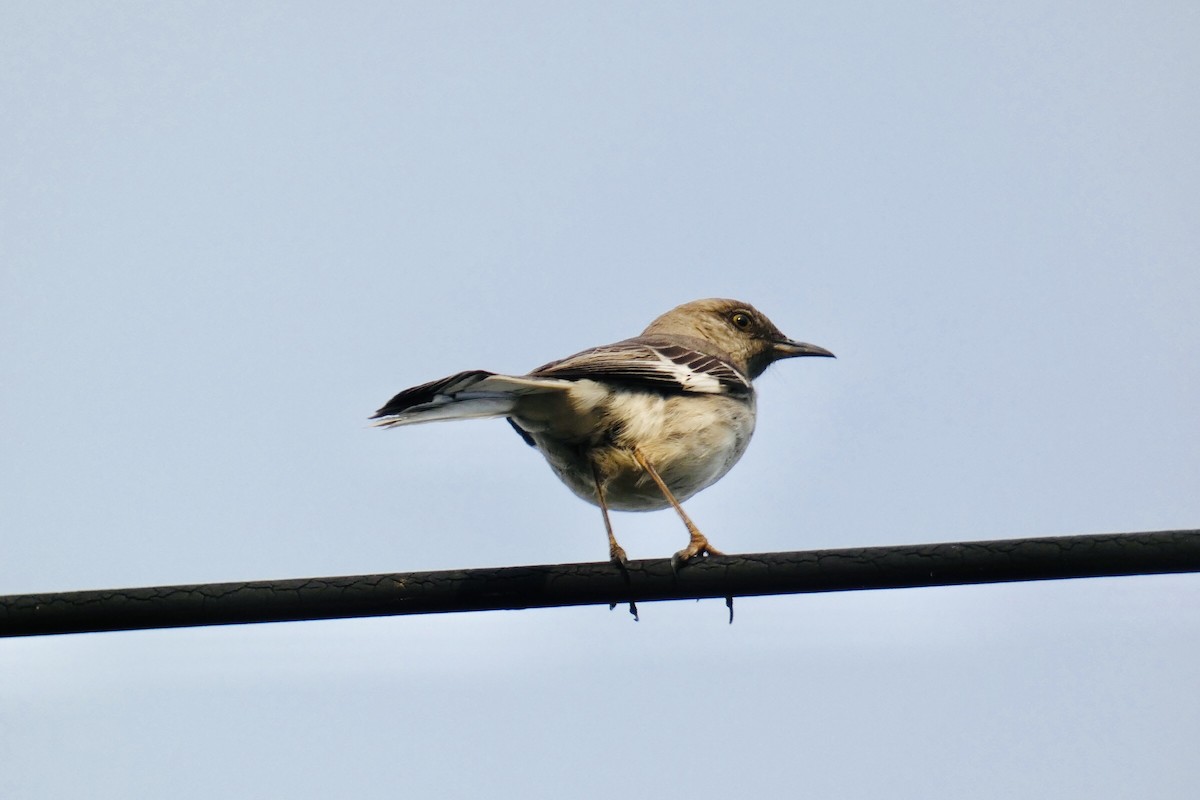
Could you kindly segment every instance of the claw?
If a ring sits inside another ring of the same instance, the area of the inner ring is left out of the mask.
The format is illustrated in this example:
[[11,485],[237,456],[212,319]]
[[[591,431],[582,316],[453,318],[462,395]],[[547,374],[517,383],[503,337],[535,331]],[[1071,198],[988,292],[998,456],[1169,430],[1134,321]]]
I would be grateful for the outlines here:
[[[632,601],[628,601],[630,614],[633,618],[635,622],[639,622],[640,620],[637,607],[635,602],[631,600]],[[608,605],[610,611],[614,610],[618,604],[617,602],[612,602]]]
[[697,556],[721,556],[726,554],[711,546],[703,535],[694,529],[691,533],[691,540],[688,546],[674,554],[671,560],[673,571],[677,571],[679,567],[684,565]]

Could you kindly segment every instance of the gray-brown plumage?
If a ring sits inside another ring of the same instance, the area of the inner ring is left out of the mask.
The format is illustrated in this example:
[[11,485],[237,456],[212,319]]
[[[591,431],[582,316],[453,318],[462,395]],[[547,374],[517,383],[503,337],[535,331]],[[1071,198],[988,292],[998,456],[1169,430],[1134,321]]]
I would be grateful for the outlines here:
[[446,419],[506,417],[526,442],[540,450],[558,476],[576,495],[602,508],[612,559],[623,564],[627,557],[613,536],[608,508],[641,512],[674,506],[689,531],[689,544],[673,556],[677,564],[701,554],[717,554],[679,504],[720,479],[741,458],[755,427],[755,398],[752,380],[777,360],[802,356],[834,356],[826,349],[789,339],[762,314],[748,304],[728,299],[705,299],[681,305],[654,320],[640,336],[585,351],[545,365],[521,377],[482,371],[463,372],[400,392],[374,414],[378,426],[389,427]]

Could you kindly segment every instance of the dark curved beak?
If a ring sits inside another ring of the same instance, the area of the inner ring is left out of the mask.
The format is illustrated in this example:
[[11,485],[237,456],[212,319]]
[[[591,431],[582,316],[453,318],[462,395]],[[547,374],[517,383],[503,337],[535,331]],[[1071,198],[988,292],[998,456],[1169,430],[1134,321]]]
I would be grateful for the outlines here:
[[777,359],[806,356],[813,356],[837,358],[832,352],[819,346],[787,339],[772,342],[773,355]]

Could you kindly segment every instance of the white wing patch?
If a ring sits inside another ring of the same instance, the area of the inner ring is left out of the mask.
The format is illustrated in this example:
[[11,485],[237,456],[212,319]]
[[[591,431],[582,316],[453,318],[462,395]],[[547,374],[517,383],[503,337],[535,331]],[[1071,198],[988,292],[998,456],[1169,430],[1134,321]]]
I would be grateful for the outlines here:
[[585,351],[534,370],[529,377],[624,383],[669,392],[746,395],[752,391],[749,379],[728,361],[719,356],[698,351],[680,344],[633,339]]
[[672,359],[660,350],[653,348],[649,349],[656,357],[662,370],[681,386],[684,391],[702,393],[719,394],[724,392],[724,388],[717,376],[708,372],[694,369],[690,364],[678,362]]

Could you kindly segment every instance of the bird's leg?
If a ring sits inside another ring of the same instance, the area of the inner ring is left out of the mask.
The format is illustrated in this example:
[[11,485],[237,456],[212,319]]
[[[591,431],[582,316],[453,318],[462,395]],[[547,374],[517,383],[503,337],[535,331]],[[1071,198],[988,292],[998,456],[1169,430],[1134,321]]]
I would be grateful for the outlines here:
[[619,566],[624,568],[628,560],[624,550],[615,539],[604,495],[603,486],[596,464],[592,462],[591,467],[596,490],[597,501],[602,513],[609,543],[610,560]]
[[690,535],[689,545],[672,557],[672,567],[676,568],[698,555],[725,555],[713,547],[690,519],[659,474],[638,447],[633,447],[634,458],[655,482],[665,497],[675,509],[684,523]]
[[[596,464],[592,461],[591,465],[598,504],[602,512],[610,547],[610,559],[622,572],[626,583],[630,582],[627,566],[628,559],[624,550],[617,542],[613,533],[606,503],[604,499],[603,486]],[[638,611],[635,601],[631,599],[629,603],[629,611],[635,621],[639,621]],[[610,611],[616,607],[617,603],[613,602],[609,605]]]

